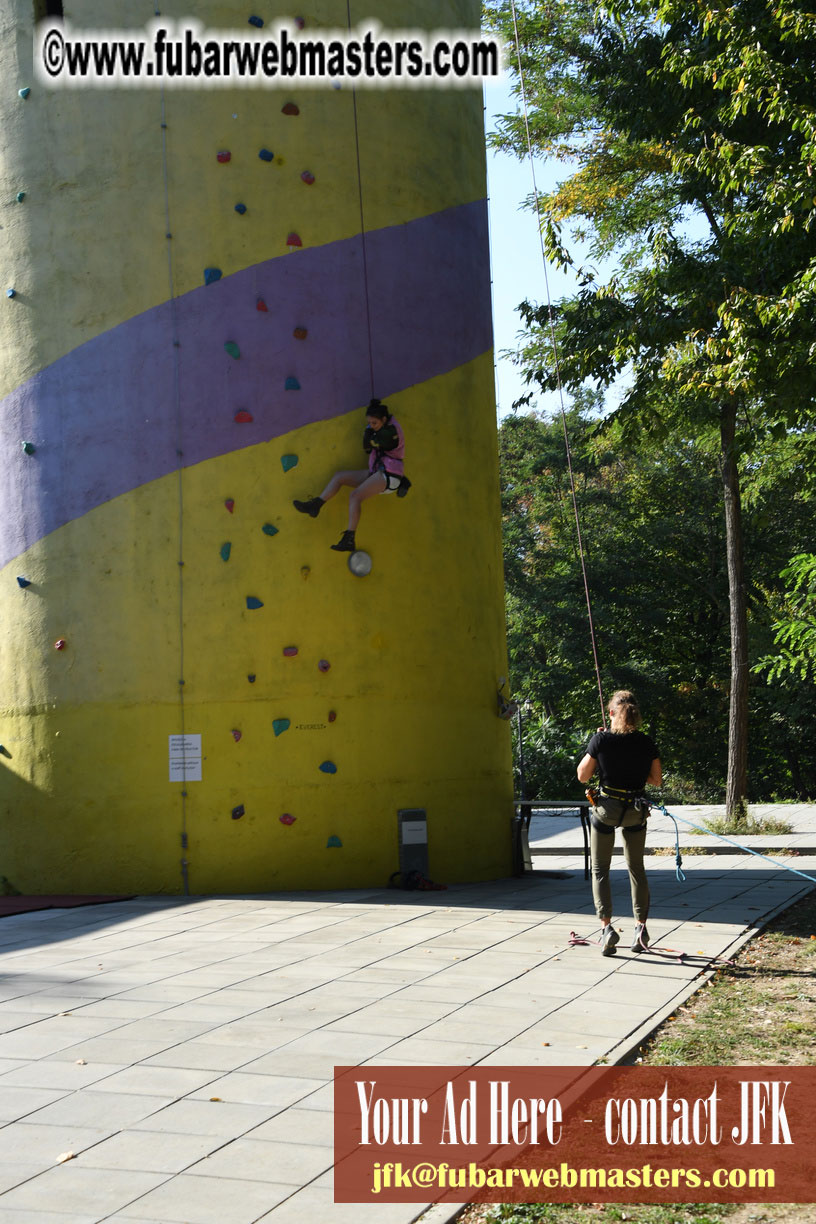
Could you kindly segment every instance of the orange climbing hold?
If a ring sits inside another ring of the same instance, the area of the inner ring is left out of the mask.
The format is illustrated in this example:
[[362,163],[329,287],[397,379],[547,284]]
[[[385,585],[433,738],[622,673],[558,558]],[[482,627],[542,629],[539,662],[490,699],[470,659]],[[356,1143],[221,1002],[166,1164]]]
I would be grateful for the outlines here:
[[307,328],[298,326],[294,328],[293,335],[295,339],[301,340],[306,340],[308,333]]

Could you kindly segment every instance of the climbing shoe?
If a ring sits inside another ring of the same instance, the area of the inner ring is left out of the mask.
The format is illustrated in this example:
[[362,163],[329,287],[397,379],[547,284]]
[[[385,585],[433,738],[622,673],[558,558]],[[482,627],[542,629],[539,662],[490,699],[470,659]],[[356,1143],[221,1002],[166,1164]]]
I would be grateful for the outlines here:
[[397,490],[397,498],[404,498],[411,487],[412,482],[405,477],[401,477],[399,488]]
[[293,505],[299,512],[307,514],[314,518],[318,516],[320,510],[325,503],[320,497],[314,497],[306,501],[294,500]]
[[604,928],[603,932],[602,955],[607,956],[615,955],[617,946],[620,940],[620,936],[611,924]]
[[649,935],[647,930],[645,924],[638,923],[635,927],[631,949],[632,953],[640,953],[648,947],[649,941]]
[[356,551],[355,536],[355,532],[346,530],[343,534],[340,540],[337,544],[330,546],[334,551],[345,551],[352,552]]

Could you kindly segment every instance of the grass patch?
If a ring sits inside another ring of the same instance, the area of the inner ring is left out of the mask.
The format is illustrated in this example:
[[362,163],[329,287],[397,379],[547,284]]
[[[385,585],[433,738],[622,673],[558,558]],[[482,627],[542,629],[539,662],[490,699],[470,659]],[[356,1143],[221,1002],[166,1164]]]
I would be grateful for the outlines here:
[[731,816],[700,818],[699,822],[702,827],[707,828],[713,833],[727,835],[788,835],[793,831],[790,822],[772,817],[756,817],[747,812],[743,818]]

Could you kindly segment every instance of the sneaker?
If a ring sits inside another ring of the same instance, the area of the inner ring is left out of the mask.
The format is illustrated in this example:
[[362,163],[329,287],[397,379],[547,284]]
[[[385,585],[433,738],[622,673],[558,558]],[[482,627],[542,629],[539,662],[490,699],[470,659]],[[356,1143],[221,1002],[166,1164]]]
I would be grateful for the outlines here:
[[411,486],[412,482],[405,477],[402,476],[399,487],[397,490],[397,497],[402,498],[406,496]]
[[299,512],[307,514],[314,518],[317,517],[324,503],[320,497],[314,497],[306,501],[297,500],[293,501],[293,505]]
[[330,546],[334,551],[345,551],[352,552],[356,551],[355,532],[346,530],[343,534],[340,540],[337,544]]
[[620,940],[620,936],[611,924],[604,928],[603,932],[602,955],[607,956],[611,956],[616,954],[616,947]]
[[635,927],[631,949],[632,953],[639,953],[646,949],[649,943],[649,935],[645,924],[637,923]]

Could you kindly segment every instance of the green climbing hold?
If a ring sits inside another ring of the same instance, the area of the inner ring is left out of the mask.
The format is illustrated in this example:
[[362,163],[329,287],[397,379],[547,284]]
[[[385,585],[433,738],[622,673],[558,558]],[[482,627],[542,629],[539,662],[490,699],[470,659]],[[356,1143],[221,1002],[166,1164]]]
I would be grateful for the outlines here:
[[262,531],[269,536],[273,536],[278,533],[278,529],[273,524],[269,523],[265,523],[262,528]]
[[221,558],[225,563],[229,560],[231,552],[231,542],[226,542],[221,546],[220,553]]
[[342,848],[342,842],[340,838],[335,835],[331,835],[327,842],[327,848]]
[[291,454],[284,454],[281,458],[282,467],[284,472],[287,472],[297,466],[299,460],[297,455]]
[[290,719],[277,719],[273,721],[273,730],[276,737],[277,737],[289,729],[290,725]]
[[19,203],[23,201],[26,195],[26,191],[19,191],[16,196],[16,201]]
[[240,358],[240,349],[236,342],[231,340],[224,343],[224,347],[226,352],[235,359]]
[[293,376],[286,377],[285,386],[285,390],[300,390],[300,384],[297,378]]

